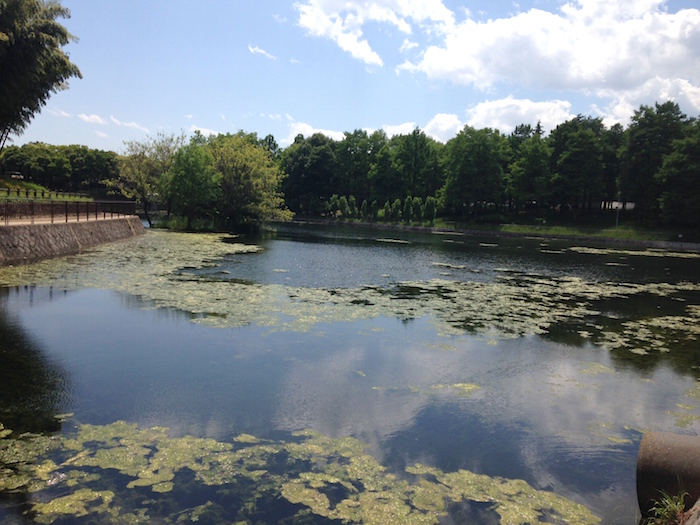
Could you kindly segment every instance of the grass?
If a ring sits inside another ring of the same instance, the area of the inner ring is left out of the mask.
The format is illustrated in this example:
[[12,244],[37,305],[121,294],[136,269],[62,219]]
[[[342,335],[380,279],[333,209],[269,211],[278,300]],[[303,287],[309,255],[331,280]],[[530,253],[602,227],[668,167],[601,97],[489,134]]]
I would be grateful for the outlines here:
[[[631,222],[617,226],[598,223],[590,223],[579,225],[548,223],[541,220],[534,224],[514,223],[492,223],[488,224],[457,221],[438,216],[432,224],[428,221],[413,221],[410,226],[454,230],[482,231],[488,233],[569,238],[591,238],[641,242],[650,241],[700,243],[700,230],[696,228],[653,228],[639,226]],[[408,226],[402,221],[384,221],[382,209],[376,221],[370,221],[372,225],[394,227]],[[338,220],[337,224],[351,224],[360,226],[366,223],[362,219],[352,218]]]
[[[92,201],[93,199],[87,196],[76,193],[60,192],[49,189],[37,184],[29,182],[4,179],[0,177],[0,199],[5,198],[10,198],[13,200],[24,200],[28,201],[39,200],[47,200],[47,197],[41,197],[41,192],[48,194],[50,199],[56,201]],[[26,193],[27,189],[30,193],[29,197]],[[18,196],[16,190],[21,190]],[[6,191],[10,189],[11,195]],[[35,196],[36,191],[39,195]]]
[[642,523],[644,525],[681,525],[686,522],[685,511],[685,499],[688,494],[684,492],[677,495],[671,496],[662,490],[660,499],[656,501],[650,512],[650,517],[646,518]]
[[478,224],[472,223],[462,224],[437,218],[434,226],[443,228],[477,230],[525,235],[538,235],[558,237],[588,237],[604,239],[612,239],[638,241],[677,241],[700,242],[700,232],[692,229],[682,229],[646,228],[631,224],[626,224],[618,226],[602,226],[593,224],[579,226],[559,224]]

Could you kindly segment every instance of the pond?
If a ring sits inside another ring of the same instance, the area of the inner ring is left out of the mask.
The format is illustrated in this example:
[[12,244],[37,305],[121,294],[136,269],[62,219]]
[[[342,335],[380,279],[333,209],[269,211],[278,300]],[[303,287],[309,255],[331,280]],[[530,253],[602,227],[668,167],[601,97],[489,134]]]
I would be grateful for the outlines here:
[[636,456],[644,431],[696,434],[700,428],[700,255],[689,253],[528,238],[490,239],[458,235],[287,225],[254,238],[156,231],[83,254],[0,270],[0,522],[5,523],[445,523],[635,523],[639,520],[635,488]]

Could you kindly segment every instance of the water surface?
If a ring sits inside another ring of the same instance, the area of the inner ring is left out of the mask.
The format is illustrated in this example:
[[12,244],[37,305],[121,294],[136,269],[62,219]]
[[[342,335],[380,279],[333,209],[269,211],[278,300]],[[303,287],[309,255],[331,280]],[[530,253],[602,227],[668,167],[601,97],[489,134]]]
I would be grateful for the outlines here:
[[[557,240],[498,239],[325,228],[286,227],[257,238],[151,232],[141,238],[105,246],[87,254],[0,270],[0,348],[4,357],[0,395],[0,423],[14,432],[3,443],[26,431],[72,437],[91,428],[108,428],[119,420],[143,430],[166,426],[167,433],[140,439],[166,448],[167,439],[208,438],[222,444],[251,443],[277,461],[284,455],[288,466],[277,472],[269,457],[257,479],[243,462],[235,498],[230,490],[193,488],[194,480],[207,479],[200,468],[184,461],[172,478],[147,483],[157,470],[132,470],[92,449],[93,464],[78,469],[82,475],[99,466],[102,478],[65,486],[58,494],[75,494],[79,487],[92,487],[84,517],[39,506],[76,471],[66,450],[79,450],[75,442],[61,445],[43,482],[23,485],[0,496],[0,519],[64,523],[93,519],[166,519],[188,516],[210,522],[275,521],[321,523],[351,516],[341,502],[352,492],[369,507],[358,486],[370,487],[365,477],[343,482],[348,460],[383,469],[382,505],[400,493],[411,513],[396,522],[486,522],[509,518],[508,504],[524,516],[529,509],[496,496],[466,497],[444,509],[432,508],[416,495],[418,479],[433,492],[442,476],[462,472],[497,481],[524,480],[530,490],[584,505],[605,523],[636,523],[635,469],[637,449],[645,430],[696,434],[700,426],[697,341],[700,312],[700,257],[640,248],[581,247]],[[327,440],[353,438],[362,443],[353,454],[338,453],[339,441],[314,446],[319,458],[292,464],[296,443],[311,431]],[[138,438],[121,435],[81,444],[125,451]],[[276,496],[255,509],[243,494],[257,484]],[[323,470],[323,480],[290,473],[311,466]],[[185,510],[173,507],[178,490],[192,494]],[[330,504],[318,508],[306,498],[319,489]],[[557,512],[540,510],[537,519],[558,523]],[[97,488],[117,494],[108,504],[95,496]],[[131,488],[123,475],[142,480]],[[206,486],[231,487],[232,479]],[[353,521],[373,522],[368,514]],[[270,509],[271,501],[286,503]]]

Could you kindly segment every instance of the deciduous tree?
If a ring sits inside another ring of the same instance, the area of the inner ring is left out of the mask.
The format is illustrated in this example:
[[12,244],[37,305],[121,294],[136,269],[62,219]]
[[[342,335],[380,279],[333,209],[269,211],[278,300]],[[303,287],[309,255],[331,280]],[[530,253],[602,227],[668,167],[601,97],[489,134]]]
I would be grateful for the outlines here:
[[218,200],[219,181],[220,177],[213,168],[213,160],[206,147],[193,140],[176,152],[170,171],[170,182],[173,195],[173,206],[176,212],[187,219],[187,229],[192,229],[194,219],[209,216],[214,212],[213,204]]
[[274,220],[286,220],[291,218],[292,214],[286,207],[281,189],[283,174],[272,158],[272,154],[267,146],[252,143],[237,135],[220,135],[209,140],[208,149],[212,158],[212,166],[220,181],[220,200],[218,204],[220,219],[225,225],[239,225],[251,222]]
[[124,153],[119,157],[119,173],[117,178],[107,181],[109,185],[116,188],[126,197],[137,201],[143,204],[145,218],[151,226],[152,220],[149,213],[150,207],[153,203],[160,200],[169,205],[172,199],[169,171],[176,153],[184,143],[185,135],[166,134],[160,133],[153,137],[148,137],[140,141],[126,141]]

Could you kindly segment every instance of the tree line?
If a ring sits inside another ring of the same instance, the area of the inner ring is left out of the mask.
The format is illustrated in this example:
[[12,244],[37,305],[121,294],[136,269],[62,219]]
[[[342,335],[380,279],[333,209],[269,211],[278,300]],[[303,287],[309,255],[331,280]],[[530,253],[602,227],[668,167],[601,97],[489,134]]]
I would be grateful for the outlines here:
[[260,141],[255,133],[223,134],[207,137],[197,132],[189,140],[183,135],[159,134],[141,141],[126,142],[126,152],[118,158],[120,170],[117,177],[104,181],[106,185],[120,191],[123,195],[143,203],[146,219],[151,223],[150,209],[154,204],[164,209],[168,218],[174,215],[185,220],[185,229],[192,229],[197,220],[207,228],[237,227],[263,221],[291,219],[292,213],[286,206],[280,189],[284,175],[273,158],[278,148],[271,135]]
[[700,221],[700,122],[683,114],[675,102],[639,107],[626,130],[619,123],[607,128],[600,118],[578,116],[559,125],[546,136],[540,125],[519,124],[511,134],[466,126],[445,145],[429,137],[419,129],[389,138],[384,131],[354,130],[338,141],[319,133],[306,137],[299,135],[287,148],[280,148],[273,137],[242,132],[208,137],[162,134],[126,144],[122,155],[78,146],[52,146],[38,143],[7,147],[0,158],[0,167],[4,172],[17,171],[52,189],[76,190],[102,185],[144,204],[147,220],[152,207],[160,207],[169,215],[182,217],[187,228],[200,219],[216,227],[287,218],[296,215],[430,223],[439,215],[467,222],[498,222],[539,217],[563,221],[585,221],[594,218],[613,203],[634,203],[634,218],[645,225],[670,224],[697,227]]
[[[635,219],[646,224],[679,224],[697,226],[700,220],[700,133],[697,120],[683,114],[675,102],[639,107],[626,130],[619,123],[608,128],[600,118],[578,116],[559,125],[546,137],[540,125],[519,124],[508,136],[490,128],[478,129],[467,126],[445,144],[437,142],[416,127],[412,133],[389,138],[382,130],[370,134],[359,129],[336,141],[319,133],[306,138],[300,135],[279,156],[280,165],[287,176],[283,183],[283,192],[290,209],[302,215],[337,213],[342,216],[411,220],[422,207],[411,204],[417,198],[425,205],[429,198],[436,200],[437,213],[467,221],[510,220],[521,214],[548,216],[561,220],[587,220],[614,202],[634,203]],[[340,195],[348,204],[341,212]]]
[[6,174],[15,173],[19,174],[25,179],[55,191],[94,193],[104,189],[103,181],[118,178],[119,173],[118,156],[115,152],[89,148],[81,145],[57,146],[40,143],[29,143],[22,146],[8,146],[3,150],[0,162],[2,172]]

